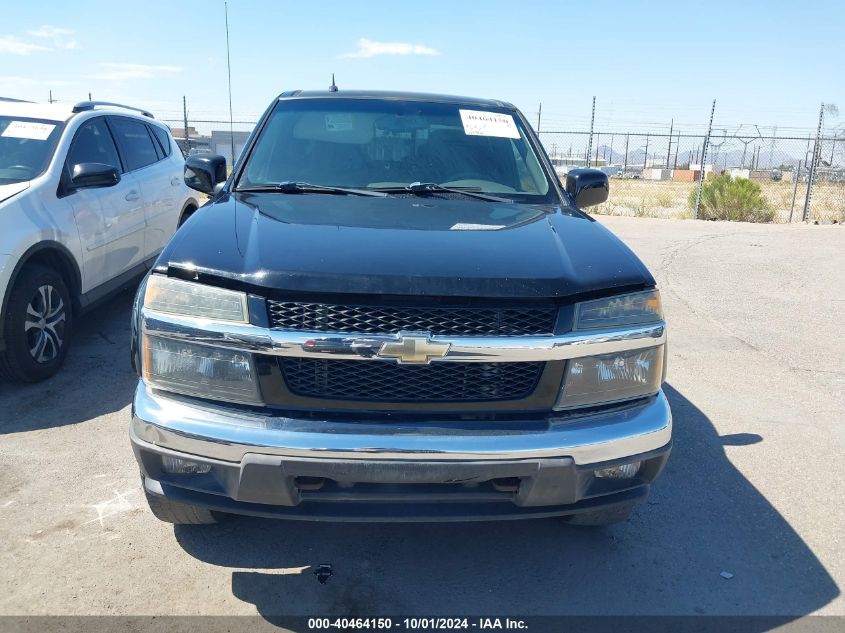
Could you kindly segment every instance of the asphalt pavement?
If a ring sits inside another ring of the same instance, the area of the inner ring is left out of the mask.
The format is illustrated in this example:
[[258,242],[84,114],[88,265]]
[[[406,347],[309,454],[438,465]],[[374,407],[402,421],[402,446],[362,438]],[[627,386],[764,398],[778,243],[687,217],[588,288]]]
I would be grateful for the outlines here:
[[[129,366],[129,291],[83,318],[63,372],[44,384],[0,386],[0,614],[108,614],[139,615],[258,614],[272,622],[278,615],[515,614],[845,615],[841,588],[845,582],[845,470],[842,466],[845,444],[845,226],[757,225],[628,218],[600,218],[641,256],[658,279],[670,328],[667,392],[675,415],[675,449],[650,498],[627,523],[599,530],[566,526],[556,520],[450,524],[330,524],[235,518],[216,527],[176,527],[156,521],[146,508],[127,434],[135,377]],[[331,564],[335,575],[321,585],[312,571],[320,564]]]

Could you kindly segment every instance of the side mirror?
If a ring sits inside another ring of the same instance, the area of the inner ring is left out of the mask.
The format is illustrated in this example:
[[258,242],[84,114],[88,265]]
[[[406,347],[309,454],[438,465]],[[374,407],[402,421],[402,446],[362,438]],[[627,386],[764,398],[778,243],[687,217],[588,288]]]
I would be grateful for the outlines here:
[[113,166],[100,163],[80,163],[73,166],[71,173],[71,183],[73,187],[77,189],[86,188],[97,188],[115,186],[120,180],[120,176],[117,169]]
[[577,207],[582,208],[603,203],[608,199],[609,191],[609,182],[607,174],[599,170],[591,169],[573,169],[566,174],[565,190],[574,200]]
[[227,178],[226,162],[225,157],[215,154],[190,155],[185,161],[184,178],[186,185],[191,188],[209,195],[214,195],[218,185],[225,182]]

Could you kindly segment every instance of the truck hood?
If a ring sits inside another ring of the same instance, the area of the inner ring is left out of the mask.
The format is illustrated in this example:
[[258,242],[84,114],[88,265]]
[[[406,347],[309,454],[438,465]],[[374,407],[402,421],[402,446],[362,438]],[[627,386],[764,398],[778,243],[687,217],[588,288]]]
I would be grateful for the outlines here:
[[24,181],[10,184],[0,185],[0,203],[25,190],[30,186],[30,181]]
[[429,197],[399,197],[377,198],[313,194],[225,193],[191,217],[161,254],[155,269],[258,292],[269,291],[516,298],[563,297],[655,285],[651,275],[631,251],[610,232],[590,218],[564,208]]

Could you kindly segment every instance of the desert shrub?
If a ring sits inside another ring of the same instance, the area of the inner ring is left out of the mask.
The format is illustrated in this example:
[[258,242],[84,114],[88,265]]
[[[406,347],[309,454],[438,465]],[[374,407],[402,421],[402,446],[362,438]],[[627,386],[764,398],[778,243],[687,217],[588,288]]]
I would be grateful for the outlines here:
[[[703,184],[701,195],[701,203],[698,216],[701,219],[739,221],[764,223],[774,221],[775,214],[762,194],[761,188],[759,184],[748,179],[740,178],[735,179],[728,175],[722,175],[707,181]],[[696,198],[696,188],[689,193],[688,202],[690,209],[694,209]]]
[[661,192],[655,195],[654,199],[656,206],[664,208],[669,208],[674,206],[675,200],[674,196],[669,193]]

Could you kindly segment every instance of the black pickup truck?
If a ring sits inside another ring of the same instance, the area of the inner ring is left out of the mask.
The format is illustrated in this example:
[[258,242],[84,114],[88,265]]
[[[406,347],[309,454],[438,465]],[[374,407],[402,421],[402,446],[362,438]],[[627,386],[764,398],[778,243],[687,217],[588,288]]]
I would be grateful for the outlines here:
[[598,525],[625,519],[662,470],[671,448],[671,413],[664,394],[666,326],[653,276],[621,241],[579,209],[607,200],[608,176],[592,169],[572,169],[561,183],[534,132],[516,107],[500,101],[426,94],[331,91],[283,93],[268,107],[229,176],[222,156],[200,155],[187,158],[185,182],[212,198],[179,229],[140,288],[133,313],[132,359],[140,378],[133,404],[130,434],[150,508],[159,519],[175,523],[211,523],[230,513],[317,520],[478,520],[562,516],[569,524]]

